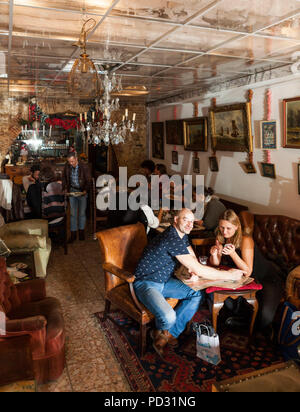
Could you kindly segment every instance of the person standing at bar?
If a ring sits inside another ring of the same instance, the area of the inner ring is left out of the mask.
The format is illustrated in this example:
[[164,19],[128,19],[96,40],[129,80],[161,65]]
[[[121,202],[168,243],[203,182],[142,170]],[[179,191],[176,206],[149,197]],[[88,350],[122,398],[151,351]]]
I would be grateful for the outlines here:
[[[71,194],[70,197],[70,225],[71,235],[70,242],[76,241],[77,235],[77,230],[79,233],[79,240],[84,240],[85,236],[84,233],[86,222],[87,194],[89,190],[91,179],[88,165],[78,160],[77,156],[75,152],[70,152],[67,157],[67,162],[64,168],[62,179],[63,189]],[[81,196],[72,196],[72,194],[77,192],[82,192]]]

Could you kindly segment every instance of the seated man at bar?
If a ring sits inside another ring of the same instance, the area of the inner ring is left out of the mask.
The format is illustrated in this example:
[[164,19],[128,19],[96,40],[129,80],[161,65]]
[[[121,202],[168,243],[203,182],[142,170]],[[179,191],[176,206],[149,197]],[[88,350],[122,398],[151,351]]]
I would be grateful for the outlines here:
[[[156,330],[152,331],[153,347],[162,358],[166,344],[177,344],[177,338],[184,330],[186,326],[198,309],[203,297],[202,291],[195,291],[173,276],[174,272],[180,263],[187,268],[192,277],[196,275],[208,279],[221,279],[240,280],[243,276],[243,271],[235,269],[227,271],[201,265],[198,261],[188,239],[189,234],[193,228],[194,214],[188,209],[181,209],[174,218],[174,224],[154,238],[145,249],[136,269],[135,274],[134,290],[138,298],[151,312],[155,316]],[[182,300],[174,310],[167,302],[165,298],[173,298]]]

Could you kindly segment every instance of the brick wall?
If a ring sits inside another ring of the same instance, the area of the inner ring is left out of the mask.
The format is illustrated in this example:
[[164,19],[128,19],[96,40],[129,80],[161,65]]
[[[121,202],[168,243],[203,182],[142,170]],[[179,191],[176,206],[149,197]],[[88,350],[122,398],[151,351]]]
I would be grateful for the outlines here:
[[10,147],[21,131],[21,127],[19,124],[19,118],[26,118],[26,110],[27,104],[20,102],[14,101],[10,101],[4,93],[0,98],[0,162],[1,162],[9,150]]
[[126,101],[122,101],[120,104],[121,108],[117,115],[119,121],[121,119],[126,107],[128,108],[129,118],[131,121],[133,113],[136,113],[136,119],[137,131],[133,133],[129,133],[124,144],[115,145],[114,148],[118,161],[120,167],[128,167],[128,177],[139,172],[141,162],[147,158],[147,127],[146,129],[147,115],[146,106],[144,100],[135,100],[131,99]]
[[[115,153],[120,167],[128,166],[128,176],[135,174],[139,171],[140,164],[146,157],[147,149],[146,147],[147,133],[146,125],[147,117],[146,107],[144,99],[134,98],[120,101],[121,110],[113,115],[112,120],[119,121],[121,120],[126,108],[128,108],[129,116],[131,120],[133,113],[136,113],[137,132],[128,134],[125,143],[114,146]],[[28,103],[23,101],[9,101],[6,94],[0,97],[0,162],[4,158],[10,147],[21,131],[21,127],[19,124],[19,118],[28,119]]]

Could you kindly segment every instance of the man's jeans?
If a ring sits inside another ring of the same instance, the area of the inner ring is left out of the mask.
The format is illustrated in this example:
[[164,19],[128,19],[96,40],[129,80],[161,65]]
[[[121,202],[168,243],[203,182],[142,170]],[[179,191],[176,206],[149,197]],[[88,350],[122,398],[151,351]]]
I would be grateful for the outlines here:
[[83,230],[85,229],[86,219],[87,195],[83,195],[85,196],[76,197],[70,196],[70,230],[72,231]]
[[[151,312],[155,317],[157,330],[167,330],[176,338],[183,332],[186,326],[198,309],[199,306],[202,299],[202,291],[195,291],[176,278],[172,277],[167,283],[160,283],[144,280],[136,280],[134,283],[134,289],[138,298]],[[181,300],[177,305],[174,311],[164,298],[175,298]]]

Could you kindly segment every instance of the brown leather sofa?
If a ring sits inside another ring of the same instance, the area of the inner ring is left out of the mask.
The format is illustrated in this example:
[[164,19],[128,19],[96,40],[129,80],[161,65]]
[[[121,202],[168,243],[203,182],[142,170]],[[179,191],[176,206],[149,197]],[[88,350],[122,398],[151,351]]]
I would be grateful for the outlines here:
[[269,260],[273,260],[287,275],[285,294],[285,299],[294,304],[300,309],[300,221],[295,219],[280,215],[263,215],[253,214],[247,211],[242,211],[240,214],[241,221],[245,234],[252,235],[254,240],[262,252]]
[[[6,318],[5,335],[0,330],[0,351],[2,354],[8,344],[14,345],[14,337],[26,336],[30,336],[30,348],[32,356],[34,373],[35,378],[38,383],[44,383],[48,381],[56,380],[63,372],[65,361],[65,342],[64,323],[60,304],[57,299],[50,297],[46,297],[45,281],[41,279],[23,282],[16,285],[12,283],[6,270],[6,263],[4,258],[0,258],[0,311],[5,313]],[[5,381],[4,371],[10,372],[10,364],[0,366],[0,382]],[[7,356],[7,362],[11,362],[11,358]],[[11,365],[12,369],[16,370],[16,365]],[[18,357],[13,361],[18,363]]]

